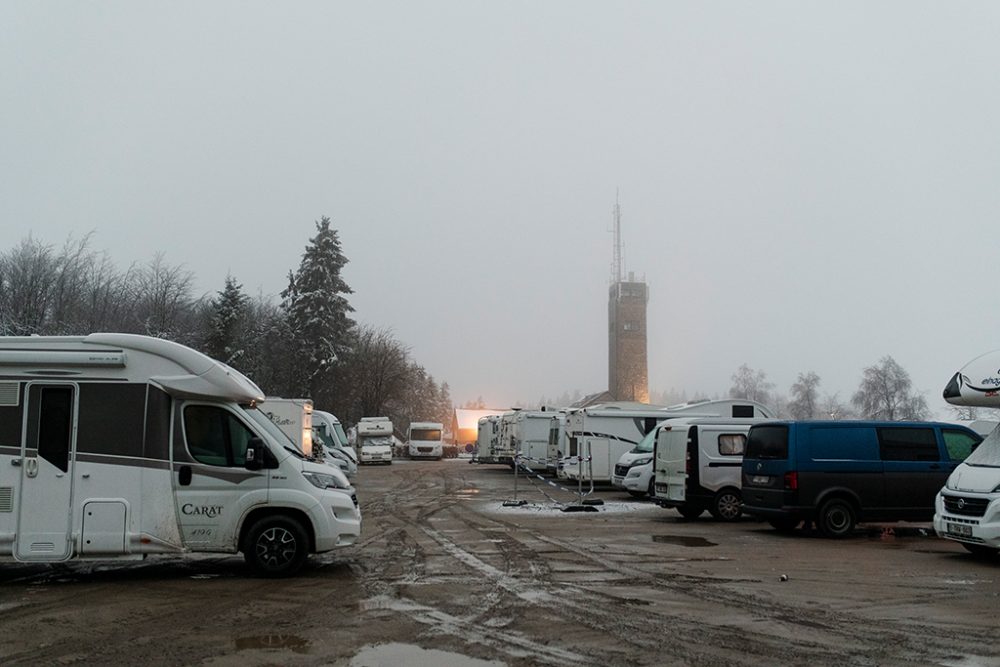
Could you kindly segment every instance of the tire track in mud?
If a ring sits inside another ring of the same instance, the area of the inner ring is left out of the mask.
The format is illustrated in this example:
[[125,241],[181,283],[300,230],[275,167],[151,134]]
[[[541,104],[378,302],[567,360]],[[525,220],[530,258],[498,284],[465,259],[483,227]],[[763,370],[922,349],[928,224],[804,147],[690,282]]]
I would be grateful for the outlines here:
[[[575,544],[499,519],[457,510],[455,502],[447,502],[417,516],[420,528],[451,556],[477,572],[522,604],[545,607],[549,612],[599,632],[612,633],[627,644],[638,645],[655,653],[663,640],[648,638],[685,634],[702,639],[694,646],[686,646],[686,657],[697,662],[757,662],[770,660],[779,655],[794,661],[835,663],[873,664],[885,656],[923,661],[936,652],[938,661],[955,656],[953,642],[928,640],[941,629],[916,623],[882,622],[874,629],[870,621],[848,613],[798,606],[790,609],[788,603],[732,589],[740,580],[727,580],[676,573],[655,573],[608,559]],[[645,609],[642,619],[632,619],[603,607],[629,605],[629,600],[574,584],[552,584],[547,567],[518,570],[512,563],[544,563],[554,552],[529,545],[529,540],[556,548],[555,553],[570,553],[587,560],[596,567],[623,580],[638,581],[728,609],[736,609],[765,625],[781,623],[785,632],[767,632],[721,624],[715,626],[674,614]],[[489,564],[464,549],[429,523],[431,517],[442,513],[485,535],[496,535],[496,526],[503,527],[503,545],[497,548],[504,560],[504,569]],[[973,632],[977,640],[988,641],[990,632]],[[595,597],[604,601],[595,605]]]

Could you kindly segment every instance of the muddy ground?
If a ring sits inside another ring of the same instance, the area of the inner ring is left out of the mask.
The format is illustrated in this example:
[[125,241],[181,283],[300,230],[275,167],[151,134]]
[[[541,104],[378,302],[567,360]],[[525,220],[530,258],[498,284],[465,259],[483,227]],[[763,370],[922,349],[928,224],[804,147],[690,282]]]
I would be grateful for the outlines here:
[[[984,562],[916,525],[862,528],[852,540],[829,541],[808,533],[784,535],[756,522],[681,521],[677,514],[610,490],[596,494],[608,503],[600,512],[568,514],[555,511],[542,493],[521,483],[521,495],[533,503],[526,508],[501,508],[512,492],[512,473],[506,467],[470,465],[463,461],[399,462],[387,467],[363,467],[357,481],[365,525],[359,544],[311,559],[302,575],[285,581],[250,578],[240,556],[151,559],[140,563],[0,566],[0,664],[379,665],[807,665],[1000,665],[1000,562]],[[562,501],[571,498],[545,485],[545,492]]]

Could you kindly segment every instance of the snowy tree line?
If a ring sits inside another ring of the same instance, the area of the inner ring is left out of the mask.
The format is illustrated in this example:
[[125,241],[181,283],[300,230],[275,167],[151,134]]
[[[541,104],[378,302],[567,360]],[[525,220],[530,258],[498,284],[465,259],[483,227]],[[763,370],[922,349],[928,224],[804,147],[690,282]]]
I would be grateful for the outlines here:
[[279,300],[262,294],[248,295],[235,277],[229,276],[216,294],[201,296],[194,295],[194,274],[180,265],[172,265],[159,253],[146,264],[133,264],[121,270],[107,253],[93,249],[91,235],[70,239],[59,248],[29,237],[0,255],[0,335],[82,335],[99,331],[143,334],[168,339],[196,348],[248,375],[268,396],[311,397],[316,408],[331,411],[349,425],[364,416],[389,416],[401,430],[412,420],[431,420],[449,424],[453,409],[447,383],[439,383],[411,357],[409,349],[388,330],[354,322],[348,296],[352,292],[340,274],[346,262],[337,233],[326,216],[316,223],[316,235],[309,241],[297,270],[289,272],[288,283]]

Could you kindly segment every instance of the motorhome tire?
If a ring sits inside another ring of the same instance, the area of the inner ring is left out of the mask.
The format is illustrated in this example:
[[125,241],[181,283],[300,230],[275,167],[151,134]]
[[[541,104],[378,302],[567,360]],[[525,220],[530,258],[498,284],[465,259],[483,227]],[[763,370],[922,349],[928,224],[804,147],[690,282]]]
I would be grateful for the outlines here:
[[646,494],[648,498],[653,499],[655,498],[655,478],[651,478],[648,486]]
[[701,508],[685,507],[678,507],[677,510],[684,520],[692,520],[696,519],[701,515],[703,511]]
[[739,520],[742,515],[741,498],[739,491],[731,488],[727,488],[719,491],[714,497],[710,512],[716,520],[730,522]]
[[825,502],[820,508],[817,518],[817,524],[821,533],[828,538],[844,538],[852,533],[856,522],[856,517],[854,509],[848,501],[838,498],[834,498]]
[[999,552],[998,549],[983,545],[975,544],[961,543],[964,548],[970,553],[976,557],[981,558],[989,558],[996,557]]
[[247,563],[256,574],[267,577],[282,577],[291,575],[298,571],[308,556],[308,535],[297,519],[288,516],[272,515],[257,520],[248,531],[243,546],[244,557]]

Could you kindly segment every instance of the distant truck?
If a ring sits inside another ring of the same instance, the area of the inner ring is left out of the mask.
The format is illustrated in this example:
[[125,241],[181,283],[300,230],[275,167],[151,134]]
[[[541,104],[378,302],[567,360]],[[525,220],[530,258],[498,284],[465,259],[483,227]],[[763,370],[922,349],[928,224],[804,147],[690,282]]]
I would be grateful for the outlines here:
[[393,425],[390,419],[386,417],[363,417],[356,426],[356,443],[360,463],[383,463],[391,465],[393,454]]
[[443,429],[443,424],[434,422],[410,422],[407,433],[407,448],[410,458],[430,458],[441,459],[443,455],[443,443],[442,439]]

